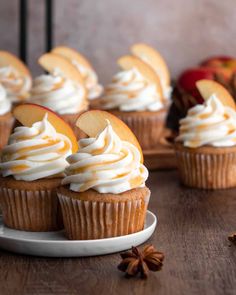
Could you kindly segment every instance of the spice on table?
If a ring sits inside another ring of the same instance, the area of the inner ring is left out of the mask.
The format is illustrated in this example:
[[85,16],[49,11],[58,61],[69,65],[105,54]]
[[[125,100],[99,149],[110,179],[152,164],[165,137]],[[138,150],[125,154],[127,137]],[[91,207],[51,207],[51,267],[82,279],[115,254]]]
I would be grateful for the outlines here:
[[233,243],[236,244],[236,233],[234,233],[228,236],[228,240]]
[[118,269],[121,271],[125,272],[128,277],[133,276],[135,276],[140,273],[141,278],[147,278],[149,271],[157,271],[161,270],[163,263],[164,258],[164,254],[163,253],[156,250],[153,245],[146,245],[141,252],[137,247],[132,247],[132,251],[128,251],[120,254],[122,259],[121,263],[118,265]]

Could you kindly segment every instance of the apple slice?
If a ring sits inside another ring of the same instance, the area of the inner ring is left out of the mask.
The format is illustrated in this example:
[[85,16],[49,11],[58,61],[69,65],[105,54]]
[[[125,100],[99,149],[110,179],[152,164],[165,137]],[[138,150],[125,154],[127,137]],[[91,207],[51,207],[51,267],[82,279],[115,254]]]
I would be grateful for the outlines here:
[[39,105],[27,103],[28,104],[23,104],[16,106],[13,110],[13,114],[16,119],[17,120],[23,125],[29,127],[30,127],[36,122],[42,121],[42,120],[47,112],[48,116],[48,121],[53,125],[57,132],[62,134],[68,137],[70,140],[72,144],[72,153],[76,153],[78,149],[78,145],[76,137],[73,131],[69,125],[59,116],[51,110],[47,108],[43,107]]
[[220,84],[219,83],[212,80],[203,79],[196,82],[196,86],[203,98],[206,100],[213,94],[214,94],[219,98],[223,105],[233,108],[235,111],[236,109],[236,108],[234,100],[230,93]]
[[79,116],[76,122],[76,126],[78,127],[86,134],[90,137],[96,137],[99,133],[103,131],[107,125],[107,121],[108,119],[113,129],[116,133],[121,139],[129,142],[135,146],[137,147],[140,152],[141,156],[141,161],[143,164],[143,155],[142,150],[139,143],[137,139],[133,133],[125,123],[115,116],[105,111],[95,110],[91,110],[85,112]]
[[137,43],[139,44],[134,44],[131,48],[131,52],[136,56],[141,59],[154,69],[157,74],[158,74],[159,78],[164,80],[163,81],[165,86],[169,86],[170,84],[170,74],[167,65],[165,61],[159,52],[153,48],[147,45],[142,43]]
[[130,70],[134,68],[136,68],[147,80],[156,85],[157,89],[157,90],[160,94],[160,95],[162,99],[163,94],[161,85],[160,80],[158,76],[152,68],[147,64],[140,59],[136,57],[127,55],[122,57],[117,61],[117,62],[120,67],[124,70]]
[[12,54],[6,51],[0,51],[0,67],[3,67],[12,66],[21,76],[29,78],[31,81],[32,79],[29,69],[27,67],[19,58]]
[[69,79],[77,82],[82,85],[84,84],[82,77],[80,73],[74,65],[66,58],[55,53],[45,53],[40,57],[38,61],[41,66],[42,66],[44,70],[49,71],[47,72],[52,73],[56,70],[59,70],[65,77]]
[[83,67],[93,69],[91,65],[87,59],[81,54],[75,50],[71,48],[64,46],[60,46],[53,48],[51,52],[54,53],[55,53],[66,58],[71,62],[75,61],[77,63],[82,65]]

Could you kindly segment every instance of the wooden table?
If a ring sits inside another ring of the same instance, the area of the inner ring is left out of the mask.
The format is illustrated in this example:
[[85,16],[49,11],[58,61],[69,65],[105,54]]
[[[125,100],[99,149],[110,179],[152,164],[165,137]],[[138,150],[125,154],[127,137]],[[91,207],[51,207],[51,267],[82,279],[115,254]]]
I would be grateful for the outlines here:
[[151,173],[148,184],[152,191],[152,196],[149,209],[158,215],[159,223],[154,235],[150,241],[160,250],[164,252],[166,256],[162,271],[151,274],[147,280],[136,279],[125,279],[122,273],[116,269],[121,257],[117,254],[100,257],[68,259],[53,259],[22,256],[0,251],[0,295],[12,294],[16,295],[27,294],[31,295],[52,294],[72,295],[77,294],[85,295],[90,294],[106,295],[115,294],[144,294],[173,295],[196,294],[201,295],[224,294],[228,295],[236,294],[236,246],[231,246],[227,239],[228,234],[236,230],[236,190],[210,191],[203,191],[183,188],[179,185],[176,171]]

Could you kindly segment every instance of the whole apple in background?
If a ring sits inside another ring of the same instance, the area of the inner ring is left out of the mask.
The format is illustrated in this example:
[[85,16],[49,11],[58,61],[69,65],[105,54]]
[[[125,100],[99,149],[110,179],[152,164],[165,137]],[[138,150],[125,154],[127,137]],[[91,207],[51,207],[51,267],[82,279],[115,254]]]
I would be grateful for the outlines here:
[[208,58],[202,61],[200,64],[202,66],[222,67],[228,67],[230,65],[231,61],[235,61],[236,60],[232,57],[228,56],[214,56],[209,58]]
[[216,57],[211,57],[201,62],[200,65],[202,67],[206,67],[214,69],[216,74],[220,75],[224,78],[226,83],[229,82],[233,75],[236,71],[236,59],[232,57],[226,56],[214,56]]

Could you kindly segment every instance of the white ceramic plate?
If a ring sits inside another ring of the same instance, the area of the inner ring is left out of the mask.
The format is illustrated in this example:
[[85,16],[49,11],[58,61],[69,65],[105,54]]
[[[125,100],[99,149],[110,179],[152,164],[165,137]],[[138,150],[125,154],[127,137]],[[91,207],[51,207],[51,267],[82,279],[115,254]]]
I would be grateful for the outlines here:
[[147,211],[145,226],[144,230],[133,234],[118,237],[93,240],[78,240],[74,241],[68,240],[64,237],[63,231],[51,232],[41,232],[41,233],[13,230],[4,226],[1,217],[0,220],[0,248],[17,253],[29,255],[49,257],[74,257],[91,256],[109,254],[129,249],[133,246],[137,246],[143,243],[151,237],[155,229],[157,222],[156,216],[151,211]]

